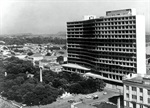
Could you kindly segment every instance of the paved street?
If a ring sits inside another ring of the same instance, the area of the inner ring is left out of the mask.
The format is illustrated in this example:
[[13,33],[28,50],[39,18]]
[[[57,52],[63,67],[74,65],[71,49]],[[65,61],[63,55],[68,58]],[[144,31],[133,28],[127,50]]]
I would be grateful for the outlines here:
[[109,98],[113,96],[119,95],[120,94],[115,92],[117,91],[108,90],[106,90],[104,91],[108,93],[104,95],[103,93],[105,92],[101,91],[103,92],[97,92],[90,94],[88,94],[88,96],[98,95],[99,98],[94,100],[95,99],[90,98],[92,99],[87,99],[87,97],[86,99],[87,95],[84,95],[80,94],[75,96],[64,99],[61,99],[55,102],[54,102],[51,104],[46,105],[37,107],[38,106],[28,107],[23,107],[26,108],[70,108],[71,106],[71,105],[68,101],[68,100],[73,99],[76,101],[80,101],[80,97],[81,98],[83,99],[83,103],[80,103],[74,106],[77,106],[79,108],[86,108],[84,107],[89,108],[87,107],[91,108],[91,105],[97,103],[99,103],[103,101],[108,101],[108,97]]
[[[101,92],[97,92],[86,95],[83,95],[81,94],[66,98],[67,99],[59,99],[55,102],[54,102],[51,104],[46,105],[42,106],[35,106],[29,107],[31,106],[23,107],[24,108],[69,108],[71,107],[71,103],[68,102],[68,100],[72,99],[76,101],[77,102],[79,102],[82,97],[83,101],[83,102],[78,103],[80,104],[74,105],[77,106],[79,108],[86,108],[84,107],[89,108],[87,107],[91,108],[92,106],[90,105],[97,103],[99,103],[103,101],[108,101],[108,97],[109,98],[113,96],[119,95],[120,94],[115,91],[111,90],[105,90]],[[87,96],[92,96],[95,95],[99,95],[97,96],[100,98],[96,99],[91,98],[87,99]],[[105,92],[107,92],[107,94],[102,94]],[[5,100],[1,100],[2,103],[2,101],[4,102]],[[7,100],[6,103],[8,103]]]

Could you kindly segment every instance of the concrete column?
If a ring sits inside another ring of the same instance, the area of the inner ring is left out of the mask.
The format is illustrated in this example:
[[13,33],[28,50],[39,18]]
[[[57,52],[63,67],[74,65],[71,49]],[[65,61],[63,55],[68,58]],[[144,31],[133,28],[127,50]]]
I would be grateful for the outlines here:
[[117,108],[120,108],[120,97],[118,97],[117,102]]
[[42,68],[40,66],[40,82],[42,82],[43,81],[42,76]]

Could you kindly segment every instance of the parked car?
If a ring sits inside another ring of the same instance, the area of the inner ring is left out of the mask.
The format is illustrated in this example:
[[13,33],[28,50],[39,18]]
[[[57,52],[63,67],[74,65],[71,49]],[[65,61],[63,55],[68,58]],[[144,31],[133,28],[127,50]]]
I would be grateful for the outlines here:
[[93,98],[94,99],[98,99],[98,95],[94,95]]
[[71,99],[67,101],[70,103],[77,102],[73,99]]
[[104,95],[108,94],[106,93],[108,92],[103,92]]
[[84,98],[91,99],[93,97],[89,95],[88,95]]

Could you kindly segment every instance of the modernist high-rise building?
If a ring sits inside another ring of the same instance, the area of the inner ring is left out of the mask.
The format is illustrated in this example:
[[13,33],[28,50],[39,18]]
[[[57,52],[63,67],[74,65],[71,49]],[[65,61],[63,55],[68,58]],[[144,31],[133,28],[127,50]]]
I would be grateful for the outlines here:
[[105,81],[122,84],[122,77],[130,73],[146,73],[145,46],[145,19],[143,15],[136,15],[135,9],[125,9],[121,10],[107,11],[105,16],[97,18],[94,15],[86,16],[83,20],[79,21],[67,22],[67,37],[68,59],[68,64],[64,64],[63,67],[64,67],[64,71],[69,72],[75,72],[83,74],[88,73],[90,73],[87,75],[95,75],[96,77],[104,79]]

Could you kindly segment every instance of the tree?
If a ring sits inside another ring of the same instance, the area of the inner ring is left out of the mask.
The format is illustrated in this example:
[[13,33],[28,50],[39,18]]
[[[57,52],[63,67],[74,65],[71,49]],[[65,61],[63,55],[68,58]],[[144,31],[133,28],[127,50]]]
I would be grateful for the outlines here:
[[30,52],[27,53],[28,56],[30,56],[34,54],[31,50]]
[[79,83],[74,83],[70,85],[69,90],[70,93],[74,93],[77,94],[82,93],[83,88],[82,87]]
[[59,56],[58,58],[57,56],[57,63],[58,61],[60,65],[61,64],[64,62],[64,57],[63,56]]
[[35,69],[32,63],[30,62],[32,61],[27,61],[21,60],[15,57],[10,57],[12,58],[9,58],[4,61],[5,63],[4,62],[6,71],[8,74],[13,74],[17,75],[21,73],[27,73],[25,72],[35,73]]
[[106,84],[103,80],[99,79],[96,79],[95,84],[96,82],[96,89],[100,91],[102,91],[106,85]]
[[37,97],[36,96],[33,92],[27,92],[23,97],[23,103],[29,106],[31,106],[37,104],[36,102],[39,102]]
[[48,52],[45,56],[51,56],[51,53]]
[[52,81],[53,87],[57,88],[61,86],[63,84],[61,83],[59,78],[56,78]]
[[20,76],[18,76],[14,81],[18,84],[16,85],[20,85],[24,83],[24,78]]

